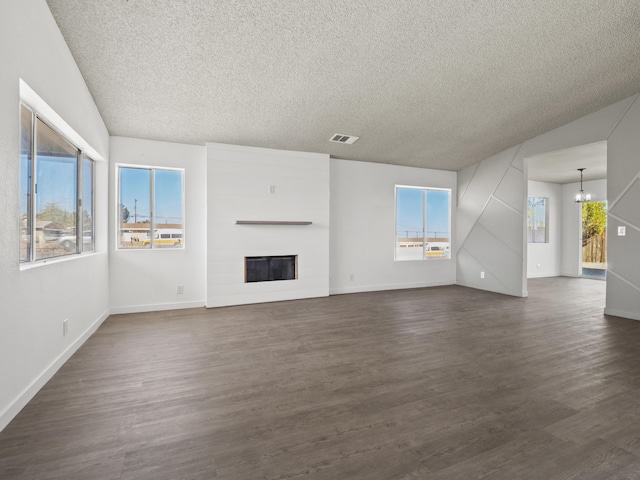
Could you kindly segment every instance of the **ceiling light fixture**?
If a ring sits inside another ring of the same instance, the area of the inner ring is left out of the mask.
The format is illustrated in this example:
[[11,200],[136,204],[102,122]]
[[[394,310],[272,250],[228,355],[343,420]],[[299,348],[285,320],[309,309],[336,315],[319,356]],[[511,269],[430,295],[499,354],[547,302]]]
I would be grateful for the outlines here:
[[576,169],[580,172],[580,190],[578,194],[576,194],[575,202],[579,203],[590,202],[591,200],[591,194],[587,193],[587,194],[584,193],[583,186],[583,172],[586,168],[580,168]]

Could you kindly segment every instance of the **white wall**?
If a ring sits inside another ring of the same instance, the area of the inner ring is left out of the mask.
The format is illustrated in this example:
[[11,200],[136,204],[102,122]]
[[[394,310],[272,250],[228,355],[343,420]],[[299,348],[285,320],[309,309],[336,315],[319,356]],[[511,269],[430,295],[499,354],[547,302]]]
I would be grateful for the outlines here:
[[[607,243],[608,252],[607,305],[604,313],[631,318],[640,319],[640,243],[640,220],[637,206],[640,202],[640,164],[637,153],[640,149],[640,103],[635,95],[527,141],[459,172],[459,188],[458,235],[463,247],[458,253],[457,283],[487,290],[526,296],[525,257],[514,250],[506,255],[482,255],[496,239],[480,221],[482,213],[494,197],[491,186],[507,183],[511,195],[524,199],[526,168],[523,163],[524,158],[548,152],[607,140],[607,167],[608,224],[611,231],[621,224],[627,227],[627,236],[609,235]],[[500,235],[509,237],[516,243],[518,236],[523,242],[526,238],[524,221],[518,222],[505,217],[501,219]],[[480,282],[476,276],[482,267],[497,272],[507,281],[497,282]],[[465,191],[472,187],[472,197],[465,198]],[[480,174],[486,178],[485,182],[475,179]],[[507,165],[518,171],[514,173]],[[474,258],[473,252],[481,259]]]
[[[331,177],[330,290],[331,294],[455,284],[455,264],[456,258],[454,248],[450,260],[441,259],[426,261],[394,261],[395,239],[395,185],[403,185],[444,188],[452,189],[452,204],[456,197],[456,172],[451,172],[335,159],[331,159]],[[455,225],[455,208],[452,214],[452,230]]]
[[[207,307],[326,296],[329,292],[329,155],[217,144],[207,144],[208,245],[207,250]],[[294,280],[250,283],[244,283],[244,256],[285,255],[298,254],[298,278]],[[236,220],[289,221],[312,221],[311,225],[298,226],[276,225],[235,225]],[[270,185],[275,188],[274,193],[269,192]]]
[[[19,215],[19,79],[23,79],[57,114],[104,158],[108,158],[109,136],[104,124],[88,90],[44,0],[31,0],[18,2],[3,2],[0,20],[0,158],[0,189],[3,193],[0,212],[3,227],[0,231],[0,414],[0,430],[6,425],[109,314],[108,260],[106,251],[107,219],[107,162],[97,162],[96,169],[95,215],[96,253],[21,270],[18,263]],[[68,319],[68,333],[64,337],[62,333],[62,319]]]
[[548,199],[547,205],[548,211],[548,243],[527,243],[527,278],[558,276],[561,274],[563,235],[562,236],[563,224],[562,218],[563,206],[562,185],[551,183],[535,181],[528,181],[528,197],[543,197]]
[[[198,307],[205,305],[206,257],[206,147],[111,136],[110,151],[110,245],[110,275],[111,313],[120,313]],[[121,250],[116,249],[118,202],[115,196],[117,185],[116,164],[128,164],[161,167],[183,168],[185,172],[185,246],[181,249],[167,249]],[[184,294],[177,294],[177,285],[184,286]]]
[[[562,237],[561,274],[564,276],[571,276],[576,277],[581,275],[582,248],[581,239],[582,234],[581,213],[581,204],[575,203],[575,195],[580,189],[580,183],[562,184],[562,203],[563,207]],[[583,182],[583,187],[586,193],[591,193],[593,201],[606,201],[607,197],[606,180],[600,180]]]

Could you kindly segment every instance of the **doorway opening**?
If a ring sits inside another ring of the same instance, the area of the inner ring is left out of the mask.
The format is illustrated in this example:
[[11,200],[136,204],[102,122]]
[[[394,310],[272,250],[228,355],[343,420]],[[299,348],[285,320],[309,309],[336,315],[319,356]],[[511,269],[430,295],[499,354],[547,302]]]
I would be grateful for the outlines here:
[[607,260],[606,256],[607,226],[607,204],[604,200],[599,202],[595,201],[582,203],[581,226],[581,276],[585,277],[601,279],[606,279]]

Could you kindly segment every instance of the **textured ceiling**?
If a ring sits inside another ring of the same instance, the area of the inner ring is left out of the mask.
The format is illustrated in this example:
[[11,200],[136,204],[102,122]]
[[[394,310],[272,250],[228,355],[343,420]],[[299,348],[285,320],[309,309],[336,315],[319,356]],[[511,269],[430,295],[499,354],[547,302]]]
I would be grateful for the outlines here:
[[[75,58],[111,134],[195,144],[213,142],[327,153],[339,158],[456,170],[640,91],[640,1],[549,0],[532,2],[499,0],[339,0],[267,0],[263,1],[149,0],[48,0],[49,6]],[[334,133],[360,136],[353,146],[327,142]]]

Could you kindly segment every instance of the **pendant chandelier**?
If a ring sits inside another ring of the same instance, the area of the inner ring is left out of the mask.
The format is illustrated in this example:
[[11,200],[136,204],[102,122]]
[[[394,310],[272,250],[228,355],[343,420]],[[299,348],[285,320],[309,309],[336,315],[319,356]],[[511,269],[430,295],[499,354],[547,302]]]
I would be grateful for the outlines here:
[[591,200],[591,194],[588,194],[590,193],[585,194],[583,188],[583,172],[586,168],[579,168],[577,169],[580,173],[580,191],[576,195],[575,201],[578,203],[590,202]]

